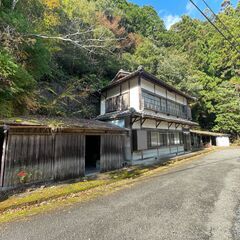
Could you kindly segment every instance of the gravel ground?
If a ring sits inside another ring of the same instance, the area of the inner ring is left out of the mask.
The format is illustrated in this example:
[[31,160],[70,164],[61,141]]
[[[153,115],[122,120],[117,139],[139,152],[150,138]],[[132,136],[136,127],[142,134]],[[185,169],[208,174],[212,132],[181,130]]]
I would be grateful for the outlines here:
[[130,239],[173,240],[240,240],[240,148],[230,148],[211,153],[196,160],[184,164],[146,180],[141,181],[130,187],[85,203],[79,203],[61,210],[32,217],[25,221],[16,222],[1,227],[0,234],[0,239],[7,240],[53,240],[73,239],[84,240]]

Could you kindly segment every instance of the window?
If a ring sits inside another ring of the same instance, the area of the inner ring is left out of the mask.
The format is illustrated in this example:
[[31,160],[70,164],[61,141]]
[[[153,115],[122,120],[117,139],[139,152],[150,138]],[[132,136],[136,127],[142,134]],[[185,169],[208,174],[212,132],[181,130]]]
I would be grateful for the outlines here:
[[170,146],[174,145],[178,145],[183,144],[183,133],[178,131],[164,131],[162,130],[158,131],[154,130],[155,131],[148,131],[148,146],[149,148],[153,148],[162,147],[170,145]]
[[168,134],[167,132],[153,131],[149,131],[149,144],[148,144],[150,148],[154,148],[158,147],[167,146],[168,144]]
[[117,97],[113,97],[106,100],[106,112],[110,112],[117,111],[120,105],[119,102],[120,99],[118,95]]
[[120,110],[124,110],[128,109],[129,105],[129,93],[124,93],[123,95],[115,96],[117,97],[108,98],[106,101],[106,112],[109,113],[107,112],[112,112]]
[[146,108],[154,110],[156,109],[155,104],[156,106],[155,101],[156,103],[156,97],[152,95],[145,92],[143,92],[144,106]]
[[157,147],[159,143],[159,136],[158,132],[150,132],[150,147]]
[[191,120],[192,119],[191,108],[188,106],[186,106],[186,114],[188,119]]
[[161,110],[164,112],[166,112],[166,99],[162,98],[161,99]]
[[174,135],[174,144],[176,145],[180,144],[179,132],[175,132]]
[[183,134],[184,133],[180,132],[179,133],[180,144],[183,144]]
[[170,145],[178,145],[183,144],[183,134],[182,132],[172,131],[169,133],[169,139]]
[[169,134],[169,141],[170,145],[175,145],[175,139],[174,134],[175,133],[171,132]]
[[164,133],[160,132],[159,135],[159,146],[167,146],[168,144],[168,137],[167,133]]
[[166,110],[166,101],[165,99],[158,96],[154,96],[153,94],[147,93],[147,92],[143,90],[143,94],[144,106],[145,108],[160,112],[165,112]]
[[147,92],[146,90],[142,90],[142,95],[144,103],[144,108],[159,112],[167,113],[172,115],[184,118],[187,118],[187,113],[191,118],[190,114],[191,110],[187,110],[187,106],[184,105],[165,98],[164,98],[153,93],[152,94]]

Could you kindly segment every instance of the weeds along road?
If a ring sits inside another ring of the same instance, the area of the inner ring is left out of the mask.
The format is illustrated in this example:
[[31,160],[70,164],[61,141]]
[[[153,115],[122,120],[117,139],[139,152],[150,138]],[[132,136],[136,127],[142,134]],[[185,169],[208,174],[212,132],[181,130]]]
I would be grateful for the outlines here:
[[225,240],[229,239],[240,240],[240,148],[230,148],[214,152],[182,165],[146,180],[141,181],[134,185],[106,196],[103,196],[88,202],[76,204],[65,209],[43,214],[29,218],[25,221],[21,221],[1,226],[0,235],[0,240],[30,240],[75,239],[80,240],[125,239],[159,239],[190,240],[203,239]]

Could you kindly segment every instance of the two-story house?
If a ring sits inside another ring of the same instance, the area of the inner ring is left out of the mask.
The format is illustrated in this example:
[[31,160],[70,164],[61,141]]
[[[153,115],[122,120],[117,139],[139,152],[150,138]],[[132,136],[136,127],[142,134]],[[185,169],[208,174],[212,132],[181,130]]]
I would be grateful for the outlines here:
[[144,70],[141,66],[138,70],[131,73],[121,70],[116,75],[109,85],[102,89],[101,94],[101,112],[97,119],[110,122],[122,127],[129,129],[129,133],[126,142],[126,158],[133,164],[143,160],[158,159],[191,151],[190,128],[198,124],[192,121],[189,103],[195,99],[152,75]]

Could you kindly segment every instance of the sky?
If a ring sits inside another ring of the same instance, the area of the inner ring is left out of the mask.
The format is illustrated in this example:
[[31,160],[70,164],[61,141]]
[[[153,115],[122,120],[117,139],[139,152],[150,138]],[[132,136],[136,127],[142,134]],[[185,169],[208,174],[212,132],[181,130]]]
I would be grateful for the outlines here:
[[[175,23],[179,21],[180,21],[182,15],[188,15],[194,18],[198,18],[202,19],[203,18],[196,8],[191,4],[189,0],[129,0],[129,2],[132,2],[137,4],[141,6],[146,5],[150,5],[154,7],[158,13],[160,17],[164,20],[166,28],[168,29]],[[220,11],[222,1],[224,0],[205,0],[208,4],[214,11],[216,13]],[[206,9],[206,8],[202,0],[195,0],[195,2],[202,10]],[[237,5],[238,0],[233,0],[231,1],[234,7]]]

